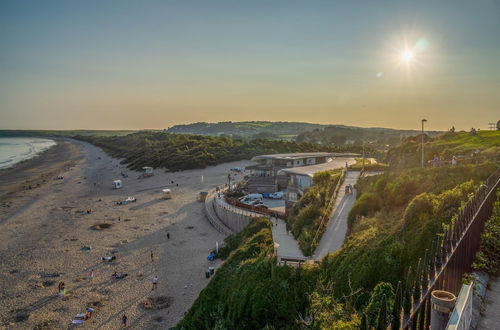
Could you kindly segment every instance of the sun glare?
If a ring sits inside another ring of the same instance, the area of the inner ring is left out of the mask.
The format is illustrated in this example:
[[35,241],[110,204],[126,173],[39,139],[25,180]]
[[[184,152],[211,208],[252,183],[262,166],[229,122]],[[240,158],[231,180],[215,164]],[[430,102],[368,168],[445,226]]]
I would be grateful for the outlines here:
[[401,60],[406,63],[407,63],[411,62],[414,56],[414,53],[412,51],[406,50],[401,53]]

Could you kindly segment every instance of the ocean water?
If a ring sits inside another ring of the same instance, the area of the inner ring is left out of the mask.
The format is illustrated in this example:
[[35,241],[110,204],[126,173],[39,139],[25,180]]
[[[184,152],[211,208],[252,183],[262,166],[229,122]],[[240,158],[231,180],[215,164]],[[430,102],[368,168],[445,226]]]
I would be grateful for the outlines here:
[[12,166],[19,162],[33,157],[45,150],[55,145],[55,141],[49,139],[22,137],[19,138],[15,137],[7,137],[9,138],[0,137],[0,169],[4,169]]

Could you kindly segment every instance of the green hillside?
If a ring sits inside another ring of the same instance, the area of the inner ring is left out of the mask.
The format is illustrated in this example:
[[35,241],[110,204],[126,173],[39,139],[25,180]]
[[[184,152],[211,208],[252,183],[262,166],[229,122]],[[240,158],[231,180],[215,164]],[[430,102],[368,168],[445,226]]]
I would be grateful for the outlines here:
[[[425,137],[424,150],[426,163],[436,155],[442,157],[449,162],[454,155],[458,158],[458,162],[467,163],[487,160],[498,160],[500,153],[500,131],[480,131],[475,134],[471,134],[467,132],[448,132],[434,138]],[[408,138],[400,145],[390,150],[385,157],[385,161],[393,168],[403,168],[420,166],[421,162],[421,136],[417,136]]]

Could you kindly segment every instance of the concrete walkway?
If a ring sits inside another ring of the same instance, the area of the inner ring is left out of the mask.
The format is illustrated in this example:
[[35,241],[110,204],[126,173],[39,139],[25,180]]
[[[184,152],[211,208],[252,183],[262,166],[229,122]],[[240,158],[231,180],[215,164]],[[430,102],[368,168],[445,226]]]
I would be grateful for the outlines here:
[[287,231],[286,224],[282,219],[276,218],[270,218],[273,225],[272,229],[273,239],[277,248],[277,254],[278,258],[306,260],[307,259],[299,248],[298,242],[295,239],[292,234]]
[[477,330],[495,330],[500,329],[500,279],[492,280],[490,278],[490,289],[486,292],[485,303],[485,309],[484,313],[479,322]]
[[341,186],[334,205],[333,214],[328,223],[327,228],[320,241],[320,243],[311,259],[322,260],[328,253],[336,251],[342,246],[347,232],[347,219],[349,212],[352,208],[356,199],[356,189],[353,189],[353,194],[349,195],[344,194],[346,185],[350,184],[354,187],[360,175],[360,171],[347,171],[344,181]]

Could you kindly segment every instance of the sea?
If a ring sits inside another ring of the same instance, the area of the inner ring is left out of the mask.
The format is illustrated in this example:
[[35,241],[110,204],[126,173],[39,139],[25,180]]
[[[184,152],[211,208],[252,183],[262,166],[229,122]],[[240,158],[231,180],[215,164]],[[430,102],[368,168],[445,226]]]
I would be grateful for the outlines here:
[[8,168],[24,160],[32,158],[42,152],[55,145],[55,141],[49,139],[26,137],[0,137],[0,169]]

